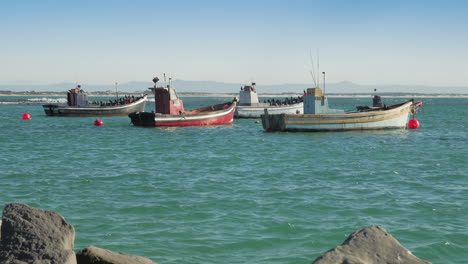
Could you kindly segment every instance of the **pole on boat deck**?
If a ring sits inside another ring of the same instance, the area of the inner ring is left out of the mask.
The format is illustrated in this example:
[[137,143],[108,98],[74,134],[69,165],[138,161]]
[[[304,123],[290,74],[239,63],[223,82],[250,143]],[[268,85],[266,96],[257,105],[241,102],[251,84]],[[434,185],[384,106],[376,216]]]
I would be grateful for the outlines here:
[[325,72],[322,72],[323,76],[323,93],[325,96]]
[[115,86],[116,94],[117,102],[118,100],[118,92],[117,88],[118,82],[115,82]]
[[152,81],[153,81],[154,85],[154,88],[156,88],[157,83],[159,80],[159,78],[158,77],[154,77]]

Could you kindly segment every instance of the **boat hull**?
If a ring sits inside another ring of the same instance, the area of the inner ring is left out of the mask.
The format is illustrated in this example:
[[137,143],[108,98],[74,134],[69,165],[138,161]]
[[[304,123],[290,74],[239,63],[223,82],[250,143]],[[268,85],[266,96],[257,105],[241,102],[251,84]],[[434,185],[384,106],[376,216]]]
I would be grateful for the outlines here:
[[97,106],[95,107],[91,106],[83,107],[67,106],[63,106],[55,104],[49,104],[43,105],[44,110],[47,116],[62,116],[75,117],[98,116],[126,116],[130,113],[140,111],[144,111],[146,106],[147,98],[145,95],[143,98],[133,103],[126,104],[117,106]]
[[393,107],[391,106],[386,110],[359,112],[355,112],[340,114],[310,114],[290,115],[284,114],[276,115],[272,115],[267,112],[262,116],[262,120],[263,128],[267,131],[304,131],[308,132],[331,131],[369,130],[390,129],[397,129],[406,128],[411,110],[413,107],[413,102],[410,101]]
[[266,108],[270,114],[303,114],[303,102],[295,104],[284,106],[266,106],[268,107],[262,106],[237,106],[236,111],[234,117],[237,118],[260,118]]
[[179,115],[161,114],[150,112],[137,112],[129,114],[132,123],[136,126],[146,126],[150,127],[161,126],[202,126],[228,124],[233,122],[236,103],[232,103],[222,104],[205,108],[206,109],[212,108],[216,110],[207,111],[193,110]]

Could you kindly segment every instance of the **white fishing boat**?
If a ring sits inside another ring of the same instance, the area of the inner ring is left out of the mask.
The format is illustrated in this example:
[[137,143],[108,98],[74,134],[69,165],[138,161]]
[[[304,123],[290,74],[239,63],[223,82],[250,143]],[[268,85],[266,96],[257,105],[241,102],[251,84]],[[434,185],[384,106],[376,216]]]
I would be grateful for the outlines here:
[[[327,99],[320,88],[308,88],[304,100],[304,114],[271,114],[266,108],[262,116],[262,123],[265,131],[308,131],[312,132],[317,131],[337,131],[360,130],[397,129],[406,129],[410,115],[415,113],[422,104],[420,101],[415,102],[413,99],[402,103],[388,106],[379,104],[369,107],[358,107],[357,111],[349,112],[342,110],[329,108]],[[381,99],[379,97],[374,99]]]
[[44,104],[43,108],[47,116],[60,116],[75,117],[82,116],[80,117],[91,116],[125,116],[136,111],[144,111],[148,97],[144,95],[138,97],[130,96],[124,96],[118,97],[114,100],[110,100],[107,102],[88,101],[88,94],[82,90],[80,85],[77,85],[77,87],[68,91],[67,94],[67,105],[55,104]]
[[236,110],[234,118],[259,118],[264,113],[264,109],[268,109],[269,113],[274,114],[299,114],[303,112],[303,106],[302,97],[290,98],[286,98],[282,100],[269,99],[262,103],[259,101],[255,83],[250,84],[252,85],[245,86],[241,88],[239,99],[239,103]]

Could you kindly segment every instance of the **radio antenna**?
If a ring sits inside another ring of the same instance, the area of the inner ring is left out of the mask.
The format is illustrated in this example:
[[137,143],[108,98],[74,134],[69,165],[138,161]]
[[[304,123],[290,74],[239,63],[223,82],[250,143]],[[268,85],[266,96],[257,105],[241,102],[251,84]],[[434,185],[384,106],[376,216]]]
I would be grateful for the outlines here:
[[320,88],[319,81],[319,77],[318,77],[320,72],[319,67],[320,69],[319,64],[319,49],[317,49],[317,76],[316,74],[318,81],[317,89],[318,88]]
[[315,71],[313,56],[312,58],[312,54],[310,51],[310,61],[312,69],[310,72],[311,76],[313,80],[315,88],[316,87],[318,87],[317,80],[316,69]]

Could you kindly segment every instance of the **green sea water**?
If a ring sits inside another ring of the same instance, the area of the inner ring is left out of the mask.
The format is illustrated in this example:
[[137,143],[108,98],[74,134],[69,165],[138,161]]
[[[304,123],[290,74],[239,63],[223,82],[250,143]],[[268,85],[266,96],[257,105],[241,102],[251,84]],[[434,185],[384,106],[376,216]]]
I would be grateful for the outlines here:
[[[408,130],[323,133],[265,133],[255,120],[235,120],[233,124],[213,127],[145,128],[131,126],[129,117],[103,117],[104,127],[93,127],[94,117],[46,117],[40,104],[0,104],[0,210],[5,203],[18,202],[61,213],[76,230],[75,250],[79,250],[89,245],[146,257],[158,263],[269,263],[310,263],[318,256],[341,243],[355,230],[372,225],[381,225],[416,256],[434,263],[466,264],[468,260],[468,98],[425,98],[423,107],[416,117],[422,125],[419,130]],[[330,107],[351,110],[357,105],[370,104],[371,98],[329,98]],[[187,109],[223,102],[227,98],[183,98]],[[405,99],[384,98],[386,104],[401,102]],[[31,113],[32,120],[21,120],[23,112]],[[151,110],[155,104],[148,103],[147,109]]]

